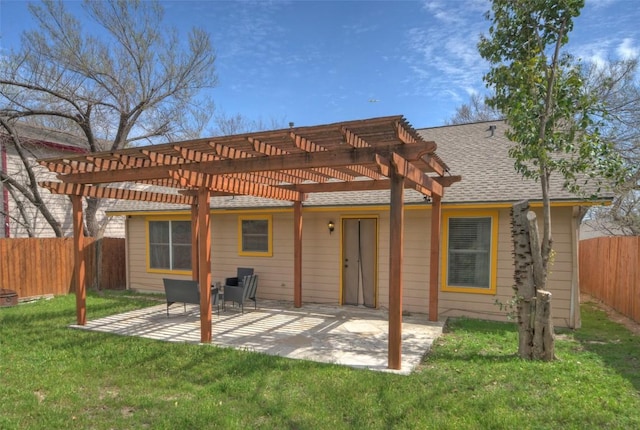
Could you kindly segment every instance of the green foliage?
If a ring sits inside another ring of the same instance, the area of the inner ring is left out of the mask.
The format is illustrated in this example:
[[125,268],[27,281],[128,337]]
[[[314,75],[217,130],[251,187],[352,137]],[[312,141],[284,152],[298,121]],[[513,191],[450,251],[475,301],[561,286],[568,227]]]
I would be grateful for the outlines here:
[[503,113],[510,127],[507,137],[517,144],[510,150],[516,170],[525,177],[537,180],[556,172],[562,175],[571,191],[576,192],[591,178],[617,181],[621,179],[622,164],[610,141],[601,138],[600,129],[606,112],[598,98],[586,91],[580,66],[569,53],[562,52],[562,48],[568,41],[568,35],[573,27],[573,19],[578,16],[584,4],[584,0],[535,0],[527,1],[493,0],[492,11],[485,16],[492,22],[488,35],[481,38],[479,49],[480,55],[491,63],[491,69],[483,78],[494,94],[486,103]]
[[[558,337],[556,352],[560,360],[548,363],[521,360],[512,353],[518,337],[513,324],[463,319],[449,320],[447,333],[439,339],[419,370],[407,377],[202,345],[165,342],[72,329],[67,326],[75,322],[75,299],[73,295],[0,309],[0,429],[44,428],[49,429],[209,428],[374,429],[402,428],[449,429],[507,428],[530,429],[640,428],[640,340],[594,307],[583,305],[583,328],[577,331],[563,330]],[[87,299],[90,319],[147,306],[152,302],[110,291],[99,297],[90,293]]]

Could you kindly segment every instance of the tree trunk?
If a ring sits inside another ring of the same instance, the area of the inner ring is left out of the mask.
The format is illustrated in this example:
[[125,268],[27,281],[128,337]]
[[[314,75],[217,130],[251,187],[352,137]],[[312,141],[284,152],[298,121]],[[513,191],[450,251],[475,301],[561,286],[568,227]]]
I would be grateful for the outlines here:
[[544,291],[546,278],[544,274],[544,268],[535,213],[529,211],[528,201],[524,201],[514,204],[512,211],[512,235],[514,246],[515,284],[517,303],[519,338],[518,354],[521,358],[550,361],[554,359],[554,349],[553,326],[551,315],[551,293]]
[[538,290],[536,296],[536,304],[534,328],[533,347],[533,353],[532,358],[536,360],[551,361],[555,358],[554,347],[553,322],[551,316],[551,293],[543,290]]
[[97,215],[100,203],[100,199],[96,198],[88,197],[86,198],[85,221],[86,227],[88,231],[90,237],[99,237],[100,229],[99,223],[97,219]]
[[526,217],[529,206],[528,201],[522,201],[513,205],[512,212],[512,236],[514,247],[514,261],[515,269],[514,273],[515,283],[515,291],[517,307],[517,320],[519,335],[519,342],[518,353],[520,357],[527,358],[532,355],[533,335],[533,328],[532,319],[534,315],[532,308],[535,304],[535,290],[533,282],[532,265],[532,258],[530,250],[528,224]]

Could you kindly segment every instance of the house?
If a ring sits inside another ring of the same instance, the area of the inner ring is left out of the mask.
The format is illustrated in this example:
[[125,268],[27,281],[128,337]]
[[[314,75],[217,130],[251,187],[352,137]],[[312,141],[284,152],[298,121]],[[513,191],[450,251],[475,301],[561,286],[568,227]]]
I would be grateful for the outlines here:
[[[510,208],[517,201],[529,199],[534,210],[541,214],[541,191],[538,183],[520,178],[507,154],[510,143],[504,135],[506,124],[500,120],[463,125],[454,125],[416,130],[419,138],[437,143],[436,156],[446,168],[445,177],[461,175],[462,181],[447,183],[441,203],[441,222],[439,260],[436,266],[439,270],[437,313],[440,317],[459,316],[505,321],[508,312],[496,303],[508,305],[514,293]],[[391,225],[390,190],[368,190],[363,187],[357,191],[310,192],[302,204],[302,231],[301,294],[305,302],[390,308],[392,276]],[[210,198],[212,283],[234,274],[237,267],[253,267],[260,277],[259,298],[296,301],[294,207],[291,201],[222,193]],[[128,289],[161,293],[163,277],[190,278],[192,274],[191,245],[191,210],[185,205],[121,200],[108,214],[126,217],[127,277]],[[550,269],[549,288],[553,295],[554,325],[564,327],[580,327],[577,241],[584,206],[591,204],[565,190],[559,178],[552,182],[552,226],[555,256]],[[402,265],[402,311],[427,313],[432,302],[429,283],[432,272],[432,215],[434,204],[424,193],[409,188],[404,191],[404,239]]]
[[[15,123],[14,128],[21,141],[27,165],[33,170],[38,181],[55,179],[55,175],[37,163],[37,158],[66,157],[87,153],[86,145],[83,139],[68,133],[25,123]],[[15,238],[31,236],[40,237],[54,237],[55,233],[48,222],[30,201],[14,187],[9,186],[6,178],[0,181],[0,238]],[[7,176],[26,186],[29,182],[26,165],[20,157],[12,138],[4,128],[0,126],[0,177]],[[68,236],[72,234],[71,221],[71,205],[67,196],[53,194],[43,191],[41,194],[44,202],[54,218],[60,223],[64,235]],[[104,236],[115,237],[124,237],[124,217],[116,217],[109,220]],[[101,219],[105,216],[103,211],[100,215]],[[106,201],[105,208],[110,205]]]

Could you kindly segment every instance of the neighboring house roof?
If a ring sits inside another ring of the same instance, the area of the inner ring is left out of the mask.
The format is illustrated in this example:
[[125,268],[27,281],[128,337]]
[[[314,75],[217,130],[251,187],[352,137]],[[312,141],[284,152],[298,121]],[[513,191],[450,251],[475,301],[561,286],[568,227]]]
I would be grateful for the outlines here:
[[[512,143],[504,135],[507,128],[505,121],[498,120],[468,124],[417,129],[418,133],[427,141],[436,141],[438,156],[447,161],[450,175],[462,175],[462,180],[445,189],[443,203],[508,203],[522,200],[541,201],[541,191],[539,182],[522,178],[520,174],[515,171],[514,162],[508,155],[508,150]],[[373,191],[319,193],[310,194],[303,203],[304,207],[381,205],[389,203],[389,190]],[[211,209],[265,208],[290,207],[292,202],[247,196],[211,197]],[[120,201],[109,212],[164,211],[185,209],[189,206],[133,201]],[[551,201],[584,201],[585,199],[570,192],[563,187],[563,179],[558,174],[551,177]],[[411,189],[405,189],[405,204],[424,204],[424,196]],[[606,194],[605,200],[613,196]]]
[[[58,156],[65,157],[88,153],[86,139],[66,132],[15,121],[12,125],[22,144],[26,149],[26,158],[38,180],[49,180],[54,179],[55,175],[37,163],[36,158]],[[0,186],[0,221],[3,225],[0,233],[0,237],[21,237],[27,235],[27,230],[14,220],[20,217],[16,203],[9,193],[7,187]],[[21,159],[16,151],[11,139],[4,127],[0,127],[0,146],[2,147],[0,157],[0,169],[19,182],[27,183],[28,179]],[[71,233],[70,202],[68,198],[58,195],[52,195],[45,191],[42,196],[48,209],[61,224],[64,234]],[[30,218],[32,233],[39,237],[52,236],[54,231],[28,200],[24,200],[22,204]],[[124,221],[110,218],[105,235],[113,237],[124,237]],[[102,211],[116,202],[112,200],[105,200],[102,204]],[[100,211],[99,218],[103,217],[104,213]],[[11,218],[4,215],[10,214]],[[23,198],[19,192],[19,198]]]
[[[87,153],[86,139],[77,136],[69,133],[44,127],[37,126],[24,123],[15,123],[14,126],[18,135],[24,143],[33,144],[38,144],[56,150],[78,153]],[[0,128],[0,134],[7,134],[5,128]]]

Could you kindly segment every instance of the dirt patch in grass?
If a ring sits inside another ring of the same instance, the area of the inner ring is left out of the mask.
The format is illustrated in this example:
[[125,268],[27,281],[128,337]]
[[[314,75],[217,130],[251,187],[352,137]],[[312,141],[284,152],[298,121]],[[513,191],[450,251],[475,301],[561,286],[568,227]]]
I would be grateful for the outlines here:
[[640,336],[640,323],[636,322],[615,310],[601,301],[587,294],[581,294],[581,303],[591,303],[595,305],[602,310],[605,311],[609,319],[624,326],[633,333],[638,336]]

